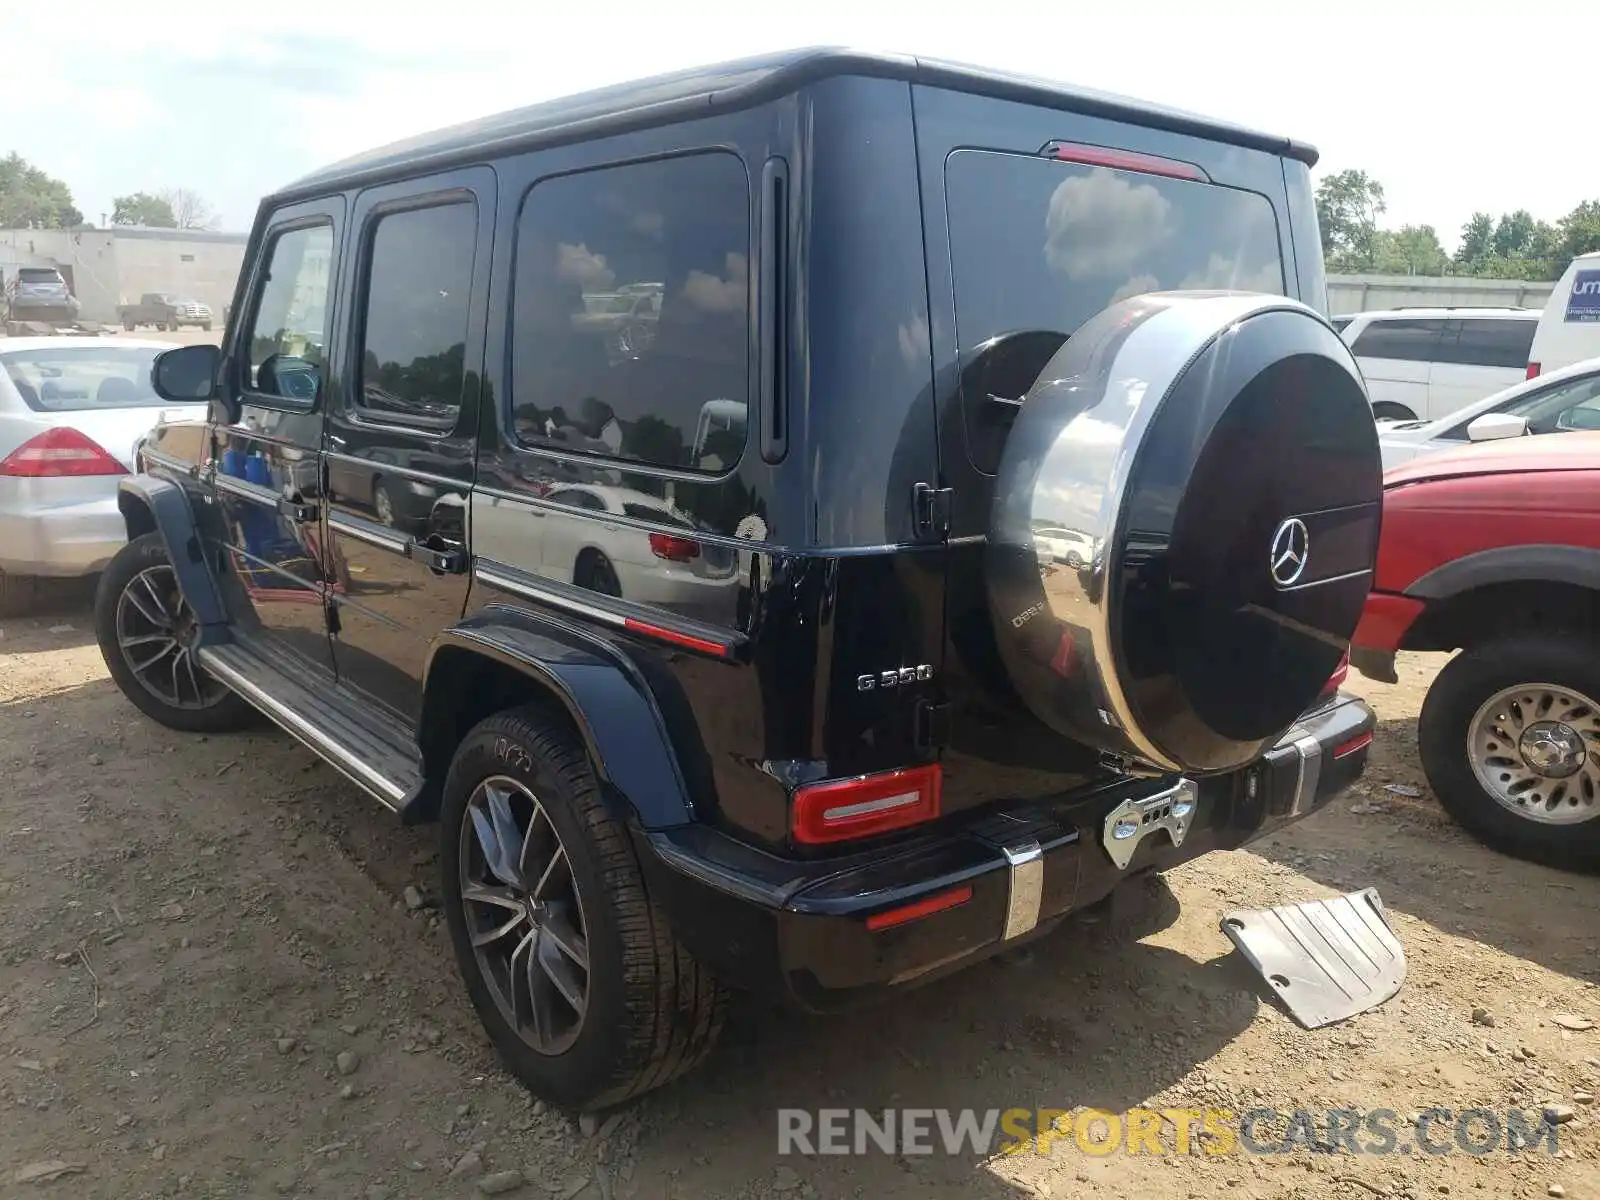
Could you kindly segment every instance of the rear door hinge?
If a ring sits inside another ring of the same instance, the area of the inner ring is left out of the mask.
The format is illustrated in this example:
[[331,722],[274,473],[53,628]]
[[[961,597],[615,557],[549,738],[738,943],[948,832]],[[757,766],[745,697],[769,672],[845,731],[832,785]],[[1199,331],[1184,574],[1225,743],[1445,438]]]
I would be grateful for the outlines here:
[[949,534],[953,493],[952,488],[937,488],[922,481],[913,485],[913,521],[915,534],[919,537],[944,537]]
[[936,703],[926,700],[922,700],[917,703],[915,715],[914,741],[918,749],[934,749],[947,745],[950,723],[950,703]]

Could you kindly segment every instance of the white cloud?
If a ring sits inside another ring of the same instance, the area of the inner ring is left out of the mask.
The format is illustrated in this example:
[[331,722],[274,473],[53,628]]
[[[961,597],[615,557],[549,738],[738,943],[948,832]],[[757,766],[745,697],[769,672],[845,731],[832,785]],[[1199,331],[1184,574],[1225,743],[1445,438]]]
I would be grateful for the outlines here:
[[1051,197],[1046,215],[1046,257],[1052,267],[1073,279],[1119,275],[1150,259],[1151,251],[1172,236],[1171,203],[1151,184],[1136,182],[1102,167],[1083,174],[1073,173],[1057,186]]

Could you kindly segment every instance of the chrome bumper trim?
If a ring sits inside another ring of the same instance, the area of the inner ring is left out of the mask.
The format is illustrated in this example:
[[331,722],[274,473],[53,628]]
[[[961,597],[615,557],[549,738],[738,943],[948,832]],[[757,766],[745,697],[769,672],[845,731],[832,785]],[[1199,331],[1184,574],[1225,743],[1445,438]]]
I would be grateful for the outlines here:
[[1042,900],[1044,877],[1043,849],[1036,839],[1002,849],[1009,867],[1009,887],[1003,940],[1009,940],[1032,931],[1037,924]]

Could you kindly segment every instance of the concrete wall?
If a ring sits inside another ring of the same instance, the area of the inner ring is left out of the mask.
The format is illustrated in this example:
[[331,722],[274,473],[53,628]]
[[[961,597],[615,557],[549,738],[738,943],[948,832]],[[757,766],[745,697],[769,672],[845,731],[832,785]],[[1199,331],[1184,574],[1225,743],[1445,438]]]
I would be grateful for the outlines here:
[[1531,282],[1460,277],[1435,277],[1384,275],[1328,275],[1327,282],[1329,312],[1334,315],[1347,314],[1406,306],[1417,307],[1522,307],[1543,308],[1555,286],[1555,282]]
[[31,230],[0,230],[0,272],[9,280],[19,266],[57,266],[70,275],[84,321],[114,322],[118,304],[135,302],[146,292],[174,292],[209,303],[220,322],[224,305],[230,304],[248,237],[244,234],[123,228],[77,231]]

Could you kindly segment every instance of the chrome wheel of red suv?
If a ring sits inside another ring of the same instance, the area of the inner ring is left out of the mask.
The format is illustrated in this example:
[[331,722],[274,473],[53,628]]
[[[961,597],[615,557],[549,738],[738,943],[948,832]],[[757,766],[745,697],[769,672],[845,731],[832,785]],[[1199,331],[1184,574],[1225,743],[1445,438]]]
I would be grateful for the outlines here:
[[1419,741],[1425,772],[1442,805],[1468,830],[1492,847],[1525,858],[1574,869],[1600,870],[1600,702],[1600,648],[1586,634],[1557,632],[1520,634],[1470,647],[1445,666],[1427,695],[1419,720]]

